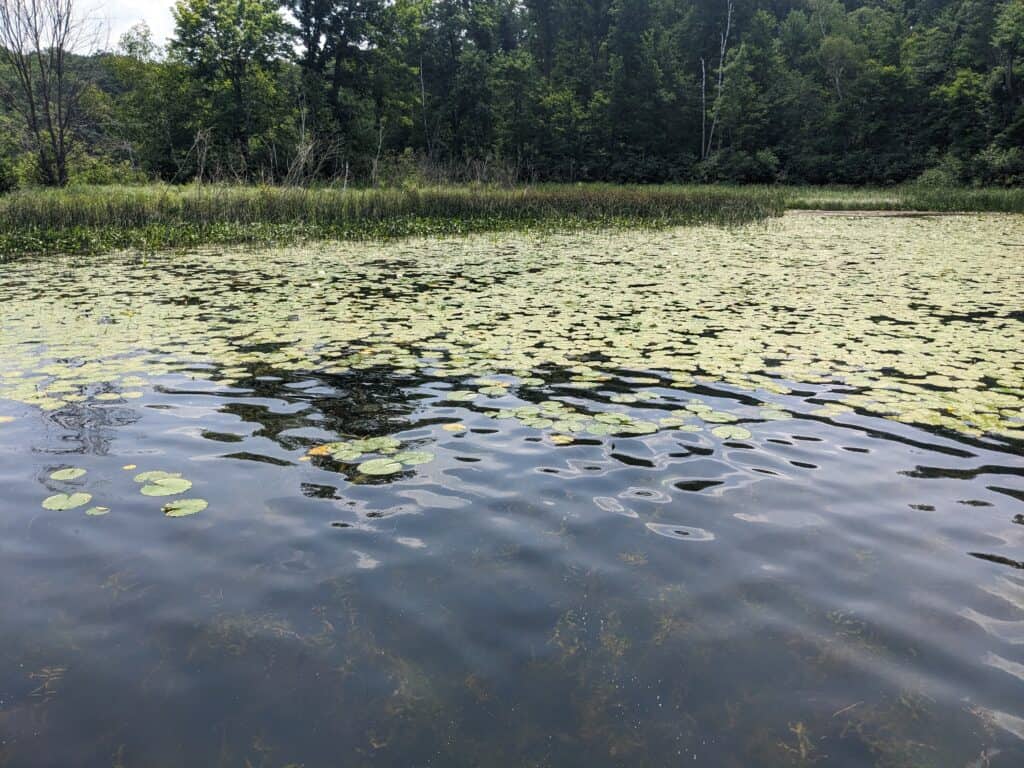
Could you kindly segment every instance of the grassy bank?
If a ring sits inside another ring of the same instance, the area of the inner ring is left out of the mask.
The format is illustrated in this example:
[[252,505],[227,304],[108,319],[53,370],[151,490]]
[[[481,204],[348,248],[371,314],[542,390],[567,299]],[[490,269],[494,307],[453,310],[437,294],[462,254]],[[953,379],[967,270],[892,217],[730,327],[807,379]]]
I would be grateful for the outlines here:
[[0,259],[31,253],[89,253],[121,248],[160,249],[216,244],[274,244],[319,239],[376,239],[414,235],[454,235],[485,231],[674,226],[704,223],[735,225],[779,215],[786,210],[988,211],[1024,212],[1024,189],[940,189],[910,186],[891,189],[845,189],[824,187],[547,185],[513,188],[483,187],[444,187],[410,190],[302,189],[294,188],[148,185],[132,186],[76,187],[62,190],[30,189],[0,197]]
[[969,212],[1001,212],[1024,213],[1024,188],[941,188],[908,185],[886,189],[862,189],[819,187],[783,187],[786,209],[793,210],[864,211]]
[[117,248],[169,248],[207,244],[292,242],[304,239],[363,239],[489,231],[632,226],[660,227],[703,223],[740,224],[782,213],[784,201],[779,190],[674,186],[550,185],[516,188],[449,187],[413,190],[359,190],[246,187],[153,187],[82,187],[59,190],[28,190],[0,197],[0,256],[44,252],[92,252]]

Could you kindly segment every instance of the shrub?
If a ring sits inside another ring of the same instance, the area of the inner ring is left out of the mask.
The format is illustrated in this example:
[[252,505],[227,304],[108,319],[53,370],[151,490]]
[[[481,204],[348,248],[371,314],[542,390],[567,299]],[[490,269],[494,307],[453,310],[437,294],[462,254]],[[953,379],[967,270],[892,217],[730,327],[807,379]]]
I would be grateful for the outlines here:
[[8,193],[14,190],[18,187],[18,181],[13,166],[7,158],[0,157],[0,194]]

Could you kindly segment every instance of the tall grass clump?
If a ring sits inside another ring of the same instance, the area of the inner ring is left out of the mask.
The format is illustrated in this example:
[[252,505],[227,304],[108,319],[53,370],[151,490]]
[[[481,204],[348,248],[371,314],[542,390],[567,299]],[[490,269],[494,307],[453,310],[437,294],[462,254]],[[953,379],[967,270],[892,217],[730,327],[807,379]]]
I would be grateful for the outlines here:
[[360,189],[205,186],[178,187],[155,185],[134,187],[130,186],[77,187],[59,190],[25,190],[0,197],[0,254],[39,251],[89,251],[120,247],[172,247],[211,243],[278,241],[305,238],[374,238],[426,234],[449,234],[514,229],[641,226],[657,227],[706,223],[740,224],[783,213],[782,195],[777,190],[687,186],[546,185],[511,188],[487,187],[442,187],[418,189]]

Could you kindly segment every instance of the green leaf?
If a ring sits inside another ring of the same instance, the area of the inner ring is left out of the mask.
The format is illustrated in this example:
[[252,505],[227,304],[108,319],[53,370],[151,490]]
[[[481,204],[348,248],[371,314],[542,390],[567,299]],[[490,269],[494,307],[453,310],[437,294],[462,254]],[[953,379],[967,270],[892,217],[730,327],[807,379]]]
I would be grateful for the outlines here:
[[711,433],[720,439],[727,440],[732,439],[741,440],[748,439],[752,436],[750,431],[740,426],[730,425],[725,425],[713,428]]
[[145,483],[160,479],[175,478],[181,477],[181,473],[173,473],[162,471],[148,471],[136,475],[133,479],[137,483]]
[[162,510],[165,515],[169,517],[183,517],[192,515],[205,510],[208,506],[208,501],[201,499],[180,499],[165,504]]
[[108,514],[110,511],[108,507],[100,506],[93,506],[86,510],[84,514],[91,516],[100,516]]
[[58,481],[69,481],[74,480],[83,476],[88,472],[84,469],[78,468],[66,468],[54,472],[50,475],[50,479]]
[[170,477],[155,478],[141,488],[141,494],[148,496],[159,496],[174,495],[183,493],[192,487],[191,481],[177,476]]
[[41,504],[45,509],[57,511],[61,511],[73,509],[87,504],[92,498],[91,494],[78,492],[80,493],[65,494],[63,493],[53,495],[45,499]]
[[409,451],[399,453],[394,455],[391,460],[398,462],[406,466],[413,466],[428,463],[436,457],[433,453],[425,451]]
[[364,462],[358,465],[357,470],[364,474],[378,476],[394,474],[402,470],[402,464],[398,462],[393,458],[384,458],[380,459],[375,459]]
[[354,461],[362,456],[364,452],[350,447],[346,447],[338,450],[331,454],[331,457],[335,460],[341,462],[349,462]]

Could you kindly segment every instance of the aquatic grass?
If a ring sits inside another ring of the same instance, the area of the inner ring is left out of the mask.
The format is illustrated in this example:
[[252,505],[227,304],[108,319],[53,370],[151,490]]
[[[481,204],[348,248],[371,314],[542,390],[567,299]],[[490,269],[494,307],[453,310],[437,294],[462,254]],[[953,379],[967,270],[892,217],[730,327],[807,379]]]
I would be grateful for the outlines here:
[[807,187],[783,187],[786,210],[847,211],[889,211],[930,213],[987,212],[1024,213],[1024,188],[978,188],[934,187],[912,184],[889,188]]
[[694,224],[743,224],[783,213],[782,195],[778,190],[705,186],[540,185],[515,188],[456,186],[415,189],[314,189],[242,186],[187,186],[148,185],[31,189],[0,197],[0,257],[43,252],[90,253],[123,248],[164,249],[212,244],[283,243],[317,239],[345,240],[384,239],[416,235],[456,235],[487,231],[678,226]]

